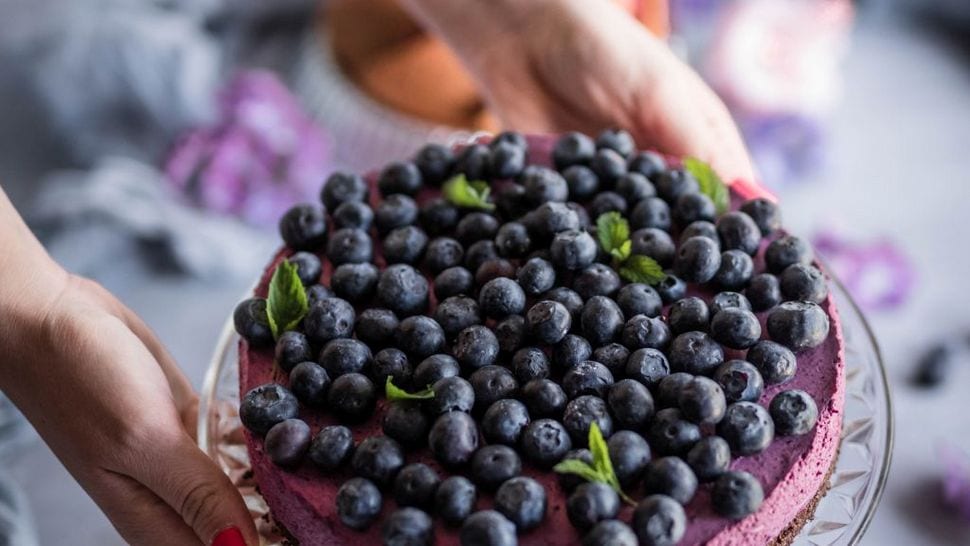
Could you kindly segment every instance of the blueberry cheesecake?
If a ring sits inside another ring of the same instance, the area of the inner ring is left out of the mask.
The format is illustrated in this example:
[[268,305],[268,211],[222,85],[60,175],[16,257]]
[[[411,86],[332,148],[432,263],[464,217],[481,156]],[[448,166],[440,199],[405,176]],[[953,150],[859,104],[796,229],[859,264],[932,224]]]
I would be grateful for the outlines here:
[[279,222],[284,247],[273,259],[251,297],[237,306],[233,320],[240,337],[240,409],[254,478],[281,530],[299,546],[355,544],[491,546],[784,545],[792,542],[825,492],[839,447],[844,393],[843,345],[839,320],[825,275],[806,241],[783,231],[778,205],[756,187],[740,181],[726,186],[709,166],[694,158],[676,159],[636,150],[628,133],[612,130],[597,135],[526,136],[509,132],[452,149],[430,143],[409,161],[395,162],[368,176],[338,172],[326,179],[319,203],[296,204]]

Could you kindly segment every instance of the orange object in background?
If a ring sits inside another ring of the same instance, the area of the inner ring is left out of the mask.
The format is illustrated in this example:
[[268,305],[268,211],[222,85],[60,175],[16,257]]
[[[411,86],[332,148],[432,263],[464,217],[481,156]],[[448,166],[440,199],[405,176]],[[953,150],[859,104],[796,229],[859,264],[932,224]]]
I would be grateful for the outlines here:
[[[340,69],[355,85],[375,101],[400,112],[430,123],[472,130],[498,130],[498,123],[489,113],[472,80],[456,57],[444,43],[427,33],[393,0],[328,0],[322,7],[319,23]],[[666,37],[669,31],[668,0],[615,0],[657,36]]]

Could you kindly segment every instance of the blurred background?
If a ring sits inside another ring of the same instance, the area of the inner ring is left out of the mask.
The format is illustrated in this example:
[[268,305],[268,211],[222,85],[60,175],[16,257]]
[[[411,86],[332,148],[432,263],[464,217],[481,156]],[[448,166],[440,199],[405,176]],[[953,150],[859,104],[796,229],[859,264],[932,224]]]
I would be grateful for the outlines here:
[[[497,128],[470,82],[447,49],[409,22],[391,1],[332,0],[324,7],[310,0],[0,0],[0,183],[54,256],[71,270],[98,280],[142,316],[156,331],[199,387],[222,324],[279,241],[273,222],[292,201],[314,199],[325,174],[337,168],[364,170],[408,155],[426,140],[448,141],[470,132]],[[625,1],[632,13],[700,71],[733,111],[766,183],[782,198],[788,227],[811,238],[867,314],[882,348],[893,391],[897,434],[894,464],[883,501],[864,544],[970,544],[970,430],[966,394],[970,381],[970,309],[965,288],[970,269],[970,224],[963,215],[970,196],[970,3],[966,0],[673,0]],[[0,429],[0,521],[8,519],[14,544],[38,544],[121,545],[108,521],[13,410],[2,405]],[[368,9],[383,9],[381,17],[368,17]]]

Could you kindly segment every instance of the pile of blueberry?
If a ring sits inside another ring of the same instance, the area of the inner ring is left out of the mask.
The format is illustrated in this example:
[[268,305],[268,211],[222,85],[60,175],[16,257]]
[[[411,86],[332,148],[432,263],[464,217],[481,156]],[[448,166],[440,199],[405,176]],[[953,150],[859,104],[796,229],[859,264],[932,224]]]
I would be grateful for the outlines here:
[[[800,389],[779,392],[766,407],[759,403],[766,386],[784,383],[796,374],[796,353],[819,345],[828,336],[829,320],[819,304],[828,296],[827,285],[805,240],[779,232],[780,215],[774,202],[756,198],[723,215],[687,169],[669,166],[657,153],[635,151],[630,134],[610,129],[595,139],[573,132],[555,142],[552,168],[529,163],[527,139],[511,131],[457,151],[427,144],[412,161],[390,164],[376,178],[381,198],[372,207],[369,185],[361,176],[339,172],[327,179],[320,204],[295,205],[280,221],[280,231],[308,296],[309,309],[298,328],[274,338],[268,324],[265,299],[244,300],[234,312],[236,329],[254,348],[275,346],[276,364],[289,375],[288,386],[267,383],[245,394],[240,412],[243,425],[264,439],[266,453],[279,466],[294,467],[308,460],[324,472],[349,468],[355,476],[340,486],[336,510],[345,525],[363,530],[376,520],[387,494],[399,508],[382,523],[387,544],[430,544],[433,540],[432,515],[459,528],[462,545],[509,545],[544,521],[548,494],[522,467],[549,469],[564,460],[593,461],[586,437],[594,421],[603,433],[621,493],[640,500],[629,523],[618,520],[623,497],[611,486],[561,474],[570,519],[588,545],[675,545],[686,531],[685,509],[699,487],[709,487],[714,511],[737,520],[759,509],[763,487],[751,473],[730,470],[732,458],[760,453],[778,436],[810,433],[817,419],[816,401]],[[623,281],[610,255],[597,244],[596,218],[613,211],[629,221],[631,254],[652,258],[666,273],[653,285]],[[427,392],[380,405],[383,434],[354,442],[350,427],[373,418],[388,378],[397,388]],[[460,205],[430,190],[456,178],[489,183],[489,190]],[[336,414],[342,424],[314,431],[297,416],[300,405]],[[426,449],[450,476],[407,458]],[[491,494],[493,509],[475,512],[479,490]],[[333,265],[329,286],[321,284],[322,256]],[[756,254],[762,253],[766,271],[756,271]],[[766,340],[757,313],[765,313]]]

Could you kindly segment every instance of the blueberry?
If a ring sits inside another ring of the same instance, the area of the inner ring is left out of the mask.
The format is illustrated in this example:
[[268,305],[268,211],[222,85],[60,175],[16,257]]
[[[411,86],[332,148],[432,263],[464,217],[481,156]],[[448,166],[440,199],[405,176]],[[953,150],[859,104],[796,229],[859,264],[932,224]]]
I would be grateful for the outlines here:
[[429,447],[436,460],[446,467],[453,468],[461,466],[470,461],[479,444],[478,428],[474,420],[465,412],[448,412],[438,417],[431,429],[428,436]]
[[680,411],[671,407],[657,412],[648,432],[649,443],[654,450],[660,453],[671,455],[684,455],[702,438],[700,428],[695,424],[685,419]]
[[426,358],[418,364],[414,371],[412,382],[413,386],[417,388],[425,388],[430,387],[439,380],[448,377],[460,376],[460,368],[458,362],[451,356],[444,354],[435,354]]
[[309,426],[303,420],[291,418],[280,422],[272,426],[266,434],[264,442],[264,450],[270,460],[279,467],[294,467],[300,464],[309,447],[311,439],[311,434]]
[[539,419],[531,422],[523,432],[521,443],[522,452],[528,460],[540,467],[547,468],[552,466],[559,462],[572,447],[572,442],[569,434],[562,424],[552,419]]
[[707,282],[714,278],[720,266],[721,256],[717,245],[711,240],[705,237],[693,237],[682,242],[674,260],[674,269],[677,275],[688,282],[703,283]]
[[584,335],[591,344],[599,346],[612,341],[619,336],[622,331],[624,323],[624,316],[618,305],[610,298],[599,295],[588,299],[584,305],[581,315],[581,328]]
[[322,266],[320,260],[316,255],[309,252],[301,251],[293,254],[286,260],[296,267],[298,276],[304,286],[310,286],[318,283],[322,270]]
[[364,439],[357,447],[351,459],[351,463],[354,473],[358,476],[368,479],[380,487],[385,487],[392,484],[396,475],[404,465],[404,456],[402,448],[398,442],[386,436],[372,436]]
[[648,285],[639,283],[631,283],[621,288],[616,297],[616,301],[625,316],[645,315],[649,317],[655,317],[660,315],[663,305],[660,295],[653,288]]
[[531,478],[520,476],[508,480],[501,485],[496,492],[494,500],[495,508],[515,524],[516,528],[521,532],[527,531],[539,526],[544,518],[547,507],[547,501],[545,489],[538,482]]
[[[577,475],[569,473],[559,473],[557,477],[560,487],[567,492],[572,492],[581,485],[588,482],[583,478]],[[589,465],[594,465],[593,456],[590,450],[585,448],[568,451],[562,458],[563,461],[570,460],[580,461]]]
[[559,370],[570,370],[582,362],[588,360],[592,353],[592,349],[588,341],[583,337],[571,334],[569,334],[553,347],[552,356],[552,361]]
[[781,344],[767,340],[761,340],[748,350],[746,359],[755,366],[760,373],[765,383],[769,385],[784,383],[792,379],[797,371],[797,361],[793,352]]
[[720,247],[720,241],[716,227],[712,222],[702,220],[693,222],[686,226],[681,232],[679,240],[681,243],[692,237],[698,236],[710,239]]
[[589,299],[595,296],[609,296],[616,292],[620,287],[622,282],[618,274],[613,268],[601,263],[594,263],[581,271],[574,277],[572,287],[582,298]]
[[821,307],[812,302],[783,302],[769,312],[766,324],[768,333],[773,340],[779,342],[797,352],[819,346],[828,336],[830,325],[829,319]]
[[667,266],[671,264],[674,258],[676,250],[675,244],[669,234],[661,229],[652,227],[637,229],[631,236],[631,252],[635,255],[644,255],[652,258],[662,266]]
[[672,333],[677,335],[691,331],[707,331],[709,326],[710,319],[710,315],[708,307],[705,301],[698,297],[688,297],[675,302],[671,305],[668,313],[668,322]]
[[720,266],[713,279],[716,284],[723,288],[730,290],[736,290],[742,288],[748,284],[752,277],[754,270],[754,266],[752,257],[739,250],[736,249],[732,250],[728,250],[722,253]]
[[730,360],[719,366],[714,375],[714,379],[721,387],[728,403],[743,401],[755,402],[759,400],[764,391],[764,381],[757,368],[749,362],[742,360]]
[[535,205],[553,202],[566,202],[569,196],[567,181],[557,171],[543,167],[534,165],[526,167],[519,178],[519,182],[523,185],[527,199]]
[[493,239],[496,235],[500,226],[498,221],[495,216],[482,212],[472,212],[465,215],[459,222],[456,228],[455,235],[458,240],[467,245],[468,244],[487,239]]
[[641,546],[673,546],[679,543],[686,531],[687,518],[683,508],[675,499],[664,495],[651,495],[640,502],[635,509],[633,517],[633,528]]
[[475,404],[475,392],[471,384],[463,378],[456,376],[441,378],[432,385],[434,397],[426,402],[425,406],[432,415],[439,415],[451,411],[470,412]]
[[575,199],[582,200],[594,195],[599,188],[599,180],[595,173],[589,168],[583,165],[574,165],[565,169],[562,174],[566,181],[570,197]]
[[428,244],[428,236],[421,228],[414,226],[403,226],[390,231],[383,240],[383,253],[386,263],[403,263],[414,264],[420,260]]
[[605,148],[596,151],[590,163],[590,167],[606,187],[613,186],[617,179],[627,172],[627,163],[623,156],[611,149]]
[[465,174],[468,180],[475,181],[483,181],[489,179],[489,174],[488,170],[491,162],[490,151],[487,146],[480,144],[472,144],[462,149],[457,156],[454,168],[454,172]]
[[728,470],[731,462],[731,454],[729,445],[722,437],[712,435],[704,437],[691,448],[686,457],[687,462],[700,482],[712,481]]
[[327,394],[331,384],[331,377],[324,368],[314,362],[307,361],[299,364],[292,369],[289,375],[290,388],[299,401],[310,407],[319,407],[325,405],[327,398]]
[[517,476],[521,473],[521,461],[515,450],[505,445],[490,445],[480,448],[474,455],[471,462],[470,474],[474,482],[481,488],[488,491],[494,491],[504,482]]
[[561,416],[568,400],[564,391],[559,384],[551,380],[543,378],[529,381],[522,388],[522,400],[526,405],[530,414],[536,417],[552,417],[557,418]]
[[439,197],[426,202],[420,207],[419,216],[420,224],[429,235],[438,236],[454,233],[453,232],[461,216],[460,210],[445,199]]
[[756,198],[747,201],[741,205],[740,210],[750,216],[759,228],[763,236],[769,236],[781,227],[781,215],[777,204],[765,198]]
[[534,239],[534,242],[543,243],[551,240],[556,233],[567,230],[580,228],[580,222],[578,214],[564,203],[552,202],[545,202],[526,216],[524,222]]
[[481,423],[482,432],[486,440],[490,443],[504,444],[510,446],[517,445],[525,428],[530,422],[529,412],[523,403],[513,399],[504,399],[494,402],[484,413]]
[[582,542],[582,546],[638,546],[638,540],[635,534],[628,525],[618,520],[605,520],[595,525],[584,537]]
[[730,308],[734,308],[751,311],[751,307],[750,303],[744,295],[738,292],[726,291],[718,293],[713,297],[709,306],[710,316],[713,317],[721,311]]
[[751,474],[741,471],[728,471],[720,476],[715,482],[711,491],[711,503],[716,513],[731,519],[738,520],[758,510],[764,499],[763,489],[759,481]]
[[452,339],[461,331],[468,327],[482,323],[478,302],[466,296],[452,296],[439,303],[434,312],[434,319],[442,328],[447,338]]
[[724,214],[717,221],[716,225],[722,246],[725,250],[737,249],[753,256],[759,248],[762,235],[760,230],[751,217],[741,211],[732,211]]
[[336,267],[331,276],[331,285],[336,295],[351,302],[362,302],[372,297],[375,292],[379,275],[377,267],[369,263],[346,263]]
[[526,149],[523,147],[510,142],[492,142],[490,148],[491,148],[489,172],[492,177],[503,179],[513,178],[519,175],[525,167],[526,163]]
[[493,329],[499,344],[500,351],[507,355],[512,353],[522,347],[526,340],[526,322],[524,317],[520,315],[510,315],[497,323]]
[[419,210],[417,204],[411,197],[401,194],[394,194],[385,197],[377,206],[375,210],[375,218],[374,222],[379,232],[383,234],[388,232],[396,228],[414,224],[418,220]]
[[470,271],[476,271],[483,264],[487,262],[498,258],[497,248],[492,240],[481,240],[472,244],[466,249],[464,261],[465,267]]
[[659,317],[648,317],[644,315],[637,315],[630,318],[625,324],[621,333],[623,344],[632,350],[643,348],[650,348],[661,349],[667,346],[670,342],[672,336],[669,326]]
[[666,275],[654,288],[661,297],[662,301],[669,304],[685,297],[686,293],[686,283],[680,278],[673,274],[669,271],[665,271]]
[[405,466],[399,471],[394,480],[394,498],[399,507],[407,507],[428,508],[433,505],[436,492],[441,482],[440,477],[431,467],[423,463],[413,463]]
[[335,211],[341,204],[351,202],[366,202],[368,198],[368,184],[361,176],[351,173],[338,171],[330,175],[325,182],[321,192],[321,199],[327,210]]
[[565,287],[556,287],[542,294],[542,299],[557,302],[563,305],[568,311],[574,325],[578,326],[581,314],[584,304],[583,298],[573,290]]
[[777,434],[783,436],[795,436],[807,434],[814,428],[818,418],[818,410],[814,399],[806,391],[793,389],[780,392],[772,400],[769,406],[769,411]]
[[363,263],[370,262],[373,256],[373,246],[369,235],[364,230],[355,228],[342,228],[332,234],[327,244],[327,258],[335,265],[347,263]]
[[683,169],[669,169],[657,174],[652,179],[660,197],[670,203],[675,203],[681,195],[689,193],[697,193],[699,190],[699,185],[697,181],[690,173]]
[[459,525],[473,512],[477,499],[477,493],[474,484],[464,476],[452,476],[443,480],[436,490],[434,501],[436,514],[444,520],[448,525]]
[[605,439],[611,436],[613,431],[613,422],[604,399],[591,395],[582,395],[570,401],[566,406],[563,416],[563,424],[575,443],[581,445],[586,445],[591,424],[596,421]]
[[582,269],[592,264],[597,254],[597,245],[593,238],[586,231],[568,230],[557,233],[552,242],[550,249],[553,261],[560,268],[571,270]]
[[287,331],[282,333],[276,343],[275,350],[275,361],[284,372],[288,372],[299,363],[313,359],[312,352],[309,342],[306,337],[302,333],[295,331]]
[[634,154],[629,160],[629,171],[639,173],[651,179],[663,172],[667,167],[666,162],[661,154],[651,151],[642,151]]
[[316,250],[326,242],[327,234],[326,213],[322,207],[307,203],[294,205],[281,218],[278,225],[280,234],[286,245],[293,250]]
[[628,132],[621,129],[612,128],[605,130],[598,135],[595,142],[598,149],[609,149],[614,151],[623,157],[626,158],[632,155],[636,148],[633,138]]
[[482,325],[473,325],[459,332],[453,347],[452,353],[461,365],[474,369],[480,368],[494,363],[499,353],[499,346],[497,338],[492,330]]
[[601,363],[609,369],[614,376],[622,374],[631,353],[626,347],[619,343],[610,343],[594,350],[590,359]]
[[385,385],[387,377],[391,377],[395,385],[402,388],[407,388],[411,385],[413,370],[410,362],[405,353],[395,348],[386,348],[375,354],[371,365],[370,376],[373,382],[378,385]]
[[429,143],[424,146],[418,151],[413,160],[415,164],[421,172],[422,179],[429,184],[437,186],[446,180],[449,176],[454,165],[454,155],[450,148],[441,144]]
[[642,173],[636,172],[629,172],[621,176],[616,180],[615,187],[615,191],[625,199],[629,203],[635,203],[643,199],[656,196],[656,191],[652,183]]
[[355,447],[353,437],[349,428],[339,425],[330,425],[322,428],[313,439],[308,451],[308,458],[319,468],[324,471],[334,471],[350,460]]
[[425,443],[430,425],[429,421],[418,404],[406,402],[396,402],[388,405],[381,422],[383,431],[385,435],[397,441],[403,446],[410,448],[420,447]]
[[275,384],[266,384],[254,388],[246,393],[241,401],[239,414],[242,424],[250,431],[257,435],[263,436],[274,425],[287,419],[297,418],[299,406],[297,398],[283,386]]
[[405,318],[399,324],[395,337],[398,348],[410,355],[418,357],[425,357],[439,352],[445,345],[446,339],[445,332],[435,320],[427,316],[417,315]]
[[685,226],[696,221],[706,221],[713,222],[716,216],[716,208],[713,202],[707,195],[700,193],[686,193],[679,196],[675,202],[673,213],[674,218],[680,226]]
[[760,323],[755,315],[750,311],[738,308],[728,308],[720,311],[712,317],[710,329],[711,335],[715,340],[727,347],[734,349],[745,349],[755,344],[761,336],[762,331]]
[[780,276],[780,289],[786,300],[793,301],[810,301],[816,303],[820,303],[825,300],[828,295],[828,287],[823,273],[814,266],[798,263],[787,267]]
[[597,362],[588,360],[579,363],[566,371],[562,379],[562,386],[570,400],[583,395],[595,395],[603,398],[614,381],[614,377],[607,367]]
[[628,430],[622,430],[612,435],[607,442],[609,455],[618,481],[623,488],[630,488],[635,486],[643,476],[651,457],[650,447],[644,438],[638,433]]
[[413,196],[420,190],[423,184],[421,172],[415,164],[410,162],[392,162],[383,168],[379,174],[377,180],[377,185],[382,195],[387,196],[393,194],[405,194]]
[[531,208],[526,195],[525,188],[518,184],[505,184],[496,190],[494,199],[497,209],[501,217],[506,220],[514,220],[519,219],[528,212]]
[[500,513],[494,510],[483,510],[468,516],[464,521],[459,535],[461,546],[516,546],[518,543],[516,535],[516,527],[510,520]]
[[363,310],[355,321],[354,331],[357,339],[373,347],[383,347],[392,343],[399,321],[394,313],[387,309],[373,308]]
[[568,518],[574,527],[581,531],[586,531],[601,521],[614,518],[618,515],[620,507],[620,500],[618,494],[609,486],[603,483],[595,482],[581,484],[569,497],[566,504]]
[[534,347],[527,347],[517,350],[512,358],[511,367],[516,378],[521,383],[526,383],[534,379],[543,379],[548,377],[550,372],[549,359],[543,351]]
[[799,263],[807,265],[811,263],[814,258],[814,253],[808,242],[801,238],[794,236],[786,235],[771,242],[766,249],[764,255],[765,263],[768,271],[776,274],[780,273],[790,266]]
[[661,199],[656,197],[647,197],[639,202],[633,209],[629,218],[630,225],[635,231],[644,228],[655,228],[663,230],[669,230],[671,226],[671,212],[667,203]]
[[581,164],[588,164],[592,159],[596,151],[596,146],[593,140],[589,137],[581,133],[575,132],[570,132],[560,137],[556,142],[553,148],[552,153],[553,162],[556,168],[561,170],[572,165]]
[[384,522],[382,529],[382,537],[384,545],[395,546],[426,546],[434,543],[434,529],[431,517],[423,511],[415,508],[402,508],[391,513]]
[[751,305],[752,310],[760,312],[770,309],[781,302],[782,298],[779,280],[776,276],[768,273],[754,275],[744,293]]
[[356,530],[364,530],[379,516],[382,504],[382,497],[380,492],[373,482],[364,478],[357,477],[345,481],[338,490],[335,501],[337,514],[343,524]]
[[388,267],[381,272],[377,287],[377,296],[383,306],[393,311],[399,316],[408,316],[418,314],[424,311],[428,305],[428,283],[424,276],[411,266],[404,264],[395,264]]
[[527,311],[526,318],[529,332],[540,342],[551,345],[557,343],[568,333],[572,324],[571,315],[564,305],[554,301],[544,300],[535,304]]
[[676,408],[679,404],[679,396],[681,389],[689,383],[693,378],[692,374],[681,372],[677,372],[662,377],[656,387],[656,399],[660,406],[666,408]]
[[682,505],[688,504],[693,497],[698,487],[698,480],[690,466],[679,457],[669,456],[651,461],[647,467],[644,477],[644,489],[649,494],[658,494],[665,495],[675,500]]
[[671,369],[675,371],[682,371],[692,374],[706,375],[710,373],[724,361],[724,354],[720,345],[708,335],[702,332],[692,331],[677,336],[671,343],[668,353]]
[[635,351],[631,354],[625,365],[625,375],[649,387],[657,385],[666,377],[670,374],[670,366],[666,356],[661,351],[651,348],[643,348]]
[[482,286],[494,279],[501,278],[507,278],[511,279],[515,277],[516,269],[514,265],[509,261],[504,259],[494,259],[483,262],[475,272],[475,281],[477,285]]
[[611,212],[616,212],[626,217],[629,207],[627,200],[617,192],[609,191],[603,191],[595,195],[589,204],[589,212],[595,219],[604,214]]
[[469,380],[474,390],[476,407],[480,409],[487,408],[497,401],[506,398],[511,398],[518,392],[518,384],[511,372],[502,366],[487,365],[477,369],[469,376]]
[[335,378],[347,373],[368,373],[372,359],[371,351],[365,343],[352,339],[336,339],[331,341],[325,346],[320,355],[319,362],[331,377]]
[[452,296],[472,294],[474,285],[474,278],[471,272],[467,269],[463,267],[450,267],[437,275],[434,280],[434,291],[436,298],[440,301]]
[[526,150],[528,149],[528,142],[525,136],[519,132],[511,131],[502,131],[493,138],[489,143],[490,148],[494,149],[501,144],[506,143],[511,144]]
[[306,288],[306,293],[308,306],[312,307],[318,302],[334,296],[331,290],[327,287],[321,284],[317,284]]
[[531,241],[526,227],[521,222],[508,222],[500,227],[495,238],[495,244],[498,251],[501,256],[511,258],[516,258],[521,257],[529,252],[531,245]]
[[235,331],[253,347],[265,347],[272,346],[275,341],[268,321],[266,300],[262,298],[250,298],[239,303],[234,310],[233,317]]
[[769,446],[774,436],[774,425],[768,412],[764,407],[752,402],[737,402],[728,406],[724,417],[717,427],[717,434],[726,440],[731,447],[732,451],[741,455],[751,455],[760,452]]
[[350,422],[361,422],[372,414],[377,398],[377,392],[373,383],[364,375],[357,373],[349,373],[336,378],[329,389],[327,399],[329,408],[343,419]]
[[698,424],[717,424],[724,416],[727,404],[724,393],[718,383],[706,377],[695,377],[681,389],[678,399],[678,405],[683,416],[687,419]]
[[526,297],[525,293],[517,282],[504,276],[489,281],[482,286],[479,293],[479,305],[483,313],[489,318],[502,318],[508,315],[521,313],[525,309]]

